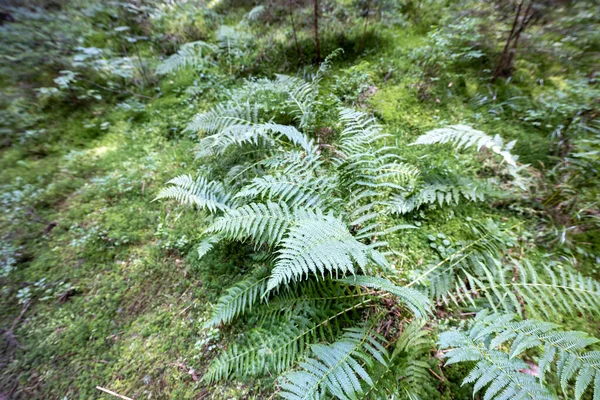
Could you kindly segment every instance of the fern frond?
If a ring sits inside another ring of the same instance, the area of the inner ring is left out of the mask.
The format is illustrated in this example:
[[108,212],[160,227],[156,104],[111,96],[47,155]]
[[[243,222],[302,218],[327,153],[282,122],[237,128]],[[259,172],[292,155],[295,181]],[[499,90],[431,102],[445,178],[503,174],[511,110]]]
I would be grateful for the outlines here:
[[266,288],[267,276],[267,272],[266,268],[260,268],[247,278],[238,282],[232,287],[227,290],[226,294],[221,297],[212,312],[211,319],[204,324],[204,329],[229,323],[235,318],[241,314],[251,310],[254,304],[260,299]]
[[300,127],[303,128],[311,128],[313,124],[315,115],[314,107],[318,93],[318,88],[311,82],[307,82],[301,79],[289,77],[283,78],[279,75],[277,79],[285,79],[286,83],[291,84],[286,104],[291,115],[297,120]]
[[206,208],[211,212],[222,211],[229,210],[234,204],[229,193],[227,193],[224,187],[220,182],[210,181],[203,177],[199,177],[195,180],[189,175],[181,175],[167,182],[170,186],[162,189],[158,195],[154,200],[163,199],[174,199],[179,202],[188,205],[195,205],[201,208]]
[[409,213],[425,205],[437,204],[438,206],[458,204],[462,198],[472,202],[484,201],[486,194],[492,192],[487,185],[477,183],[467,179],[459,179],[454,182],[441,182],[425,183],[421,190],[409,196],[402,194],[393,196],[387,203],[392,213],[401,215]]
[[305,219],[292,226],[286,236],[281,243],[275,267],[272,272],[268,285],[269,291],[291,281],[297,281],[310,274],[319,275],[324,279],[326,272],[331,276],[338,277],[347,273],[355,274],[355,262],[361,271],[366,272],[367,264],[371,261],[381,265],[385,264],[385,260],[382,255],[372,248],[357,241],[348,230],[346,226],[340,219],[330,215],[325,215],[320,219]]
[[286,203],[279,203],[267,202],[267,204],[257,203],[253,203],[228,211],[222,216],[216,219],[212,225],[207,229],[207,233],[221,233],[226,237],[233,240],[243,240],[247,238],[251,238],[257,243],[261,243],[265,242],[271,245],[279,244],[284,234],[298,219],[309,218],[318,218],[320,214],[310,211],[301,211],[291,208]]
[[[319,304],[312,310],[305,301],[302,306],[294,309],[295,313],[285,320],[268,321],[265,328],[260,327],[246,334],[247,339],[245,344],[239,344],[235,342],[211,362],[207,371],[203,377],[203,381],[210,383],[233,376],[241,378],[256,375],[267,372],[274,373],[280,373],[290,368],[297,360],[306,355],[310,348],[310,344],[320,340],[333,339],[337,333],[331,327],[337,325],[338,320],[361,306],[364,302],[347,307],[339,311],[327,309],[323,304]],[[307,313],[311,315],[311,319],[305,318]]]
[[425,320],[414,320],[409,324],[405,324],[401,334],[395,344],[387,366],[378,374],[374,376],[375,383],[362,398],[389,399],[387,398],[405,397],[412,399],[427,398],[429,388],[435,388],[430,372],[430,366],[427,361],[433,344],[427,330],[423,329]]
[[198,258],[201,259],[209,252],[213,249],[214,245],[218,243],[225,238],[221,235],[216,234],[218,235],[212,235],[206,238],[198,245],[197,250]]
[[239,56],[243,55],[244,50],[248,42],[249,38],[248,34],[231,26],[221,25],[217,31],[215,36],[220,50],[229,55]]
[[420,292],[414,289],[407,287],[403,287],[397,286],[385,278],[373,276],[356,276],[339,279],[339,281],[354,285],[358,285],[369,288],[385,291],[397,297],[417,318],[421,318],[425,317],[431,313],[431,304],[428,298]]
[[375,336],[369,329],[355,328],[346,330],[341,339],[329,345],[314,344],[311,348],[315,358],[310,358],[300,363],[301,370],[286,373],[280,379],[280,385],[282,389],[280,396],[288,400],[307,399],[319,399],[331,394],[340,399],[350,399],[355,398],[357,394],[363,393],[363,386],[361,381],[370,386],[373,382],[363,364],[368,367],[372,367],[375,360],[381,364],[386,365],[387,352],[381,343],[382,339]]
[[549,268],[544,271],[545,275],[541,277],[530,264],[526,262],[522,264],[514,260],[511,269],[498,268],[493,271],[483,267],[484,274],[480,278],[465,273],[468,287],[463,283],[457,284],[456,292],[448,298],[456,304],[473,303],[480,297],[484,297],[495,312],[504,311],[522,314],[521,303],[525,304],[534,317],[544,317],[549,319],[562,315],[571,315],[581,312],[597,315],[600,313],[600,283],[575,272],[561,268],[558,273]]
[[248,102],[242,103],[230,103],[217,104],[212,110],[196,115],[190,123],[186,126],[186,131],[194,133],[201,131],[211,135],[222,131],[233,126],[249,126],[259,122],[259,113],[261,109],[260,105]]
[[557,400],[534,376],[520,372],[529,368],[528,364],[517,358],[510,358],[506,353],[493,349],[484,343],[475,339],[461,331],[451,331],[440,334],[439,344],[442,349],[451,349],[443,355],[447,360],[445,366],[466,361],[476,362],[475,366],[462,383],[474,383],[474,395],[486,386],[484,398],[490,400],[499,399],[508,400],[526,399],[535,400]]
[[291,367],[296,360],[306,354],[308,349],[303,342],[312,331],[307,332],[296,325],[294,320],[290,323],[274,324],[266,328],[259,328],[246,333],[247,338],[245,344],[231,343],[225,351],[212,360],[202,379],[206,383],[211,383],[233,377],[242,378],[259,375],[265,372],[279,373]]
[[251,183],[243,188],[234,196],[237,198],[245,198],[266,197],[269,199],[278,199],[293,206],[298,205],[304,205],[310,207],[319,207],[324,206],[327,202],[326,198],[335,185],[332,179],[329,176],[317,177],[311,175],[305,176],[290,174],[275,175],[277,176],[270,175],[254,178]]
[[532,320],[515,321],[516,315],[489,314],[485,310],[477,315],[468,333],[469,337],[477,343],[488,343],[488,349],[501,349],[511,342],[508,356],[513,359],[529,349],[536,348],[541,349],[539,371],[539,380],[543,383],[545,374],[556,358],[557,374],[563,392],[566,392],[568,383],[574,379],[576,399],[580,399],[593,381],[598,380],[593,386],[594,397],[600,396],[600,352],[585,350],[591,345],[600,341],[582,332],[557,330],[558,325],[551,323]]
[[262,141],[273,146],[275,140],[283,137],[290,143],[300,147],[308,153],[315,153],[314,142],[305,135],[292,126],[282,125],[269,122],[262,123],[259,116],[261,109],[260,105],[248,103],[242,104],[233,104],[219,105],[204,113],[197,115],[191,123],[187,125],[186,131],[194,132],[203,131],[211,135],[202,139],[200,143],[200,157],[212,154],[222,154],[229,146],[250,143],[257,145]]
[[424,145],[450,143],[454,144],[459,149],[465,149],[469,147],[476,147],[478,151],[482,148],[487,148],[499,155],[503,158],[505,162],[516,168],[516,156],[512,155],[510,152],[515,142],[511,142],[505,146],[502,139],[498,134],[492,137],[483,132],[466,125],[454,125],[446,127],[432,130],[418,137],[412,145]]
[[389,135],[383,134],[381,127],[376,121],[375,118],[366,113],[346,108],[341,108],[339,114],[339,119],[343,126],[339,147],[341,152],[347,157],[368,151],[374,143],[383,139]]
[[210,54],[217,52],[217,47],[211,44],[201,41],[198,41],[185,44],[180,48],[178,52],[170,56],[159,64],[156,69],[157,74],[162,75],[174,72],[189,67],[201,68],[212,63],[204,53]]

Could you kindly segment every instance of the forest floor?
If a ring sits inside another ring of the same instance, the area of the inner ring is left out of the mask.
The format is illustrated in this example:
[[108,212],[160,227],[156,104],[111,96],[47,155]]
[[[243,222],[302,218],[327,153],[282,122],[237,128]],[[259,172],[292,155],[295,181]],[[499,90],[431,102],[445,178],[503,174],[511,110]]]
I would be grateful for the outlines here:
[[[2,349],[0,398],[111,398],[96,387],[101,387],[135,399],[178,398],[265,398],[262,391],[272,383],[272,379],[207,387],[199,381],[203,370],[220,346],[219,336],[228,332],[203,332],[201,328],[218,296],[241,275],[235,253],[224,259],[214,254],[198,260],[195,248],[204,225],[202,213],[153,200],[169,178],[195,170],[194,149],[197,137],[182,130],[195,114],[211,107],[215,98],[189,97],[183,89],[195,78],[190,74],[163,77],[158,84],[161,95],[145,101],[142,109],[128,109],[104,102],[86,105],[84,109],[45,108],[44,132],[54,139],[38,147],[14,146],[0,150],[0,184],[3,211],[21,216],[10,227],[11,235],[20,237],[19,248],[13,255],[19,263],[11,275],[11,285],[0,288],[0,324],[7,348]],[[326,80],[330,86],[349,85],[352,77],[363,73],[367,85],[361,88],[360,106],[373,112],[401,148],[429,129],[451,124],[468,123],[486,132],[517,140],[515,151],[523,162],[538,168],[551,163],[549,136],[509,113],[495,114],[468,99],[482,88],[476,79],[465,74],[457,82],[449,79],[434,83],[439,92],[424,97],[417,86],[420,76],[407,74],[409,61],[401,57],[425,43],[428,32],[408,30],[386,30],[384,37],[395,45],[375,49],[360,57],[336,62]],[[406,258],[417,263],[435,252],[432,248],[423,248],[431,233],[457,234],[461,217],[485,218],[494,215],[508,228],[520,221],[531,223],[526,211],[468,204],[451,219],[432,212],[423,218],[425,226],[401,244]],[[240,78],[226,78],[218,81],[216,91],[242,84]],[[585,318],[567,321],[572,329],[599,323]],[[588,275],[600,278],[600,269],[591,262],[583,266]],[[461,392],[456,378],[454,398],[470,398],[470,391]],[[534,84],[523,68],[520,84],[527,88]],[[565,77],[557,73],[553,78],[556,87],[565,82]],[[527,231],[517,226],[514,233],[528,235]]]

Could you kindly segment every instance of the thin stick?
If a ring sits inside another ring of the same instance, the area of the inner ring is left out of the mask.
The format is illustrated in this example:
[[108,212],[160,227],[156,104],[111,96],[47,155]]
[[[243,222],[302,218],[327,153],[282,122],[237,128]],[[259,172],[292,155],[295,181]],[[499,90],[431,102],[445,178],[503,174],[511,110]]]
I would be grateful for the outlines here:
[[107,389],[103,388],[99,386],[96,386],[96,389],[104,392],[111,395],[124,400],[133,400],[133,399],[119,394]]

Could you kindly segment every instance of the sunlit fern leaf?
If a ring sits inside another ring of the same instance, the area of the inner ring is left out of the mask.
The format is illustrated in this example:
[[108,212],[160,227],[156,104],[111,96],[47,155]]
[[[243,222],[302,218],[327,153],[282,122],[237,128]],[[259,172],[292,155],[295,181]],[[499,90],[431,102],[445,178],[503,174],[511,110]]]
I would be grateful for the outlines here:
[[240,190],[235,196],[237,198],[248,198],[265,197],[269,199],[278,199],[291,205],[304,205],[310,207],[321,207],[325,205],[328,194],[334,187],[334,182],[329,176],[317,177],[311,175],[305,176],[284,173],[281,175],[267,175],[259,177],[253,179],[251,183]]
[[271,274],[268,285],[269,290],[275,289],[281,285],[300,280],[311,275],[321,276],[324,280],[326,274],[337,277],[355,273],[355,265],[357,265],[360,271],[365,272],[369,262],[384,264],[385,260],[378,252],[371,247],[357,241],[348,230],[343,221],[331,215],[324,215],[319,219],[305,219],[292,226],[282,241],[278,254],[275,266]]
[[253,203],[234,209],[230,210],[220,217],[216,219],[212,225],[207,229],[207,233],[220,233],[229,239],[238,240],[243,240],[247,238],[251,238],[257,243],[267,243],[271,245],[278,244],[287,230],[299,219],[310,218],[318,218],[321,214],[317,211],[304,210],[300,211],[291,207],[284,203],[279,203],[267,202],[266,204],[258,203]]
[[283,175],[306,176],[317,176],[321,173],[324,162],[318,153],[314,152],[308,152],[292,149],[285,149],[279,148],[272,156],[265,159],[260,162],[261,165],[267,168],[277,170]]
[[240,314],[250,311],[255,303],[259,301],[266,288],[267,276],[267,268],[261,267],[246,278],[238,282],[232,287],[226,290],[226,294],[221,297],[212,312],[211,319],[204,324],[204,329],[229,323]]
[[394,284],[387,279],[381,277],[371,276],[359,276],[343,278],[339,280],[348,284],[357,285],[369,288],[385,291],[397,297],[401,302],[405,306],[418,318],[426,317],[427,315],[431,314],[431,304],[428,298],[420,292],[414,289],[407,287],[398,286]]
[[166,182],[170,186],[163,188],[155,199],[174,199],[179,202],[188,205],[194,205],[200,208],[206,208],[212,212],[229,210],[234,204],[229,193],[227,193],[224,187],[220,182],[210,181],[203,177],[199,177],[195,180],[189,175],[181,175]]
[[198,41],[185,44],[180,48],[178,52],[170,56],[159,64],[156,69],[156,73],[160,75],[171,73],[188,67],[193,67],[200,68],[212,63],[207,57],[208,54],[212,54],[217,51],[217,47],[211,44],[202,41]]
[[495,153],[503,157],[504,161],[512,166],[516,167],[516,157],[510,153],[510,149],[514,146],[514,142],[509,143],[505,146],[501,137],[497,135],[492,137],[479,130],[476,130],[469,126],[463,125],[455,125],[432,130],[418,137],[412,145],[426,145],[440,143],[452,143],[459,149],[465,149],[469,147],[476,147],[478,151],[482,148],[487,148],[491,150]]
[[237,146],[247,143],[258,145],[261,141],[272,146],[279,138],[284,138],[287,142],[300,147],[308,153],[312,153],[316,150],[312,140],[292,126],[278,124],[271,122],[260,122],[260,105],[248,103],[242,104],[235,104],[219,105],[210,110],[195,117],[193,121],[187,126],[186,130],[192,132],[204,131],[210,135],[201,139],[199,155],[204,156],[212,154],[222,154],[229,146]]
[[310,358],[300,363],[300,370],[285,373],[279,380],[281,389],[280,396],[288,400],[309,399],[319,399],[333,396],[339,399],[354,399],[359,394],[364,393],[364,386],[369,386],[373,384],[372,380],[367,371],[371,367],[377,362],[386,365],[387,352],[384,346],[380,343],[383,339],[375,336],[371,330],[359,328],[347,329],[341,339],[329,345],[315,344],[310,347],[315,358]]
[[282,137],[286,139],[291,143],[302,148],[305,152],[310,153],[315,153],[315,148],[314,141],[310,139],[304,134],[294,127],[289,125],[284,125],[276,124],[272,122],[268,122],[258,126],[259,128],[276,135],[277,139]]
[[259,113],[261,109],[260,105],[248,102],[242,103],[226,103],[218,104],[208,111],[197,115],[193,119],[186,128],[186,131],[193,132],[197,132],[201,131],[210,134],[214,134],[232,126],[247,126],[255,124],[259,122]]
[[474,383],[474,395],[486,387],[484,399],[489,400],[515,400],[519,399],[538,400],[557,400],[534,376],[521,372],[529,368],[528,364],[517,358],[510,358],[506,353],[491,348],[485,343],[474,339],[464,332],[455,330],[442,333],[439,338],[439,344],[441,349],[451,349],[443,355],[447,359],[446,366],[462,362],[477,362],[462,383]]
[[290,113],[296,120],[301,128],[311,128],[313,124],[315,116],[315,112],[314,108],[316,103],[316,98],[318,94],[318,88],[311,82],[307,82],[296,78],[295,83],[289,90],[287,104]]

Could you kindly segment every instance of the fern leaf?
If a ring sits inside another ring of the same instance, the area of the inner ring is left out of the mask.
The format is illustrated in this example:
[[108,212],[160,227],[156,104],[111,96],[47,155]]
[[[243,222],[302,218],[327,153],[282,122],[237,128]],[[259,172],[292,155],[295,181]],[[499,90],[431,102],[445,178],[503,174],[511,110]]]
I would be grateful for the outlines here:
[[527,399],[536,400],[557,400],[536,378],[520,371],[527,369],[529,365],[517,358],[510,358],[506,353],[496,350],[460,331],[451,331],[441,333],[439,340],[440,348],[445,349],[451,349],[443,355],[447,359],[446,365],[469,361],[477,362],[475,366],[462,383],[474,383],[474,394],[487,387],[484,398],[488,400],[500,399],[507,400]]
[[351,234],[344,223],[340,219],[327,214],[320,219],[302,220],[290,228],[288,233],[281,243],[275,267],[272,272],[267,288],[271,290],[289,282],[299,280],[310,274],[319,275],[324,279],[326,273],[338,276],[348,273],[355,274],[355,262],[361,271],[365,272],[368,262],[373,261],[380,264],[386,263],[383,257],[375,250],[368,246],[357,241]]
[[198,41],[185,44],[180,48],[178,52],[170,56],[159,64],[156,69],[157,74],[162,75],[178,71],[187,67],[193,67],[200,68],[212,63],[203,53],[214,53],[218,49],[213,45],[202,41]]
[[347,157],[365,152],[370,149],[374,143],[383,139],[389,135],[383,134],[380,126],[373,117],[363,112],[345,108],[340,109],[339,119],[344,128],[342,132],[339,147],[342,153]]
[[417,290],[406,287],[397,286],[388,280],[384,278],[372,276],[356,276],[340,279],[339,281],[347,283],[385,291],[397,297],[409,309],[410,309],[417,318],[425,317],[431,313],[431,303],[427,297]]
[[574,272],[569,272],[564,268],[557,273],[548,268],[544,271],[549,277],[541,277],[528,262],[522,264],[513,260],[515,270],[518,272],[518,279],[514,280],[514,270],[510,269],[510,275],[503,267],[492,271],[482,266],[483,276],[479,278],[466,273],[469,288],[457,286],[455,294],[448,297],[457,304],[472,301],[480,296],[484,296],[491,307],[496,311],[515,312],[522,315],[521,302],[525,303],[534,317],[544,317],[550,319],[563,315],[571,315],[577,312],[584,312],[594,315],[598,315],[600,311],[600,283]]
[[387,352],[380,342],[381,338],[374,338],[372,332],[365,329],[355,328],[348,329],[341,339],[329,345],[314,344],[311,348],[315,358],[310,358],[300,364],[301,370],[286,373],[280,379],[280,385],[282,389],[280,396],[288,400],[307,399],[320,399],[330,394],[340,399],[351,399],[363,392],[362,381],[367,385],[373,385],[372,380],[364,366],[371,367],[375,360],[385,365],[387,356]]
[[[509,356],[514,359],[530,348],[539,348],[543,351],[540,356],[540,382],[544,382],[544,377],[551,363],[557,358],[557,373],[563,392],[566,392],[568,383],[574,379],[576,398],[579,400],[594,379],[600,375],[600,352],[586,350],[590,346],[600,341],[583,332],[571,331],[559,331],[556,324],[532,320],[515,321],[516,315],[512,314],[504,315],[490,314],[484,311],[477,315],[468,335],[476,341],[489,343],[490,348],[497,349],[511,341]],[[600,387],[594,385],[593,391],[595,397],[600,396]]]
[[[269,320],[257,328],[244,335],[246,339],[245,343],[241,344],[234,342],[221,354],[211,362],[207,371],[203,377],[203,381],[210,383],[233,376],[240,378],[257,375],[265,372],[280,373],[288,369],[299,359],[307,354],[310,349],[310,344],[320,340],[334,339],[336,332],[330,327],[337,324],[337,320],[359,307],[355,305],[340,310],[328,309],[323,303],[317,304],[310,304],[306,302],[295,303],[296,308],[287,308],[284,321],[278,320],[275,314],[275,320]],[[310,314],[311,319],[306,319],[306,314]]]
[[201,208],[206,208],[211,212],[222,211],[229,210],[234,204],[229,193],[227,193],[224,187],[220,182],[210,181],[203,177],[199,177],[195,180],[189,175],[181,175],[167,182],[170,186],[162,189],[158,196],[153,200],[164,199],[174,199],[179,202],[188,205],[195,205]]
[[310,211],[300,211],[291,208],[284,203],[279,203],[267,202],[267,204],[257,203],[253,203],[228,211],[222,216],[216,219],[214,223],[207,229],[207,233],[221,233],[226,237],[233,240],[242,240],[247,238],[251,238],[257,243],[261,243],[265,242],[271,245],[279,244],[284,234],[298,219],[307,218],[316,218],[320,215]]
[[204,329],[217,326],[221,324],[226,324],[230,322],[239,315],[251,310],[253,305],[256,303],[264,292],[266,287],[266,268],[261,268],[247,278],[240,281],[232,287],[228,289],[226,294],[221,297],[212,312],[211,319],[204,324]]
[[310,207],[319,207],[325,205],[328,192],[334,187],[334,183],[330,177],[299,176],[292,174],[285,174],[276,176],[270,175],[254,178],[252,182],[235,195],[236,198],[245,197],[253,198],[256,197],[266,197],[270,199],[277,198],[291,205],[304,205]]
[[198,246],[197,248],[197,252],[199,259],[201,259],[209,252],[213,249],[214,245],[218,243],[222,240],[223,240],[223,236],[219,235],[212,235],[203,240]]
[[427,145],[439,143],[453,143],[459,149],[465,149],[469,147],[476,147],[478,151],[482,148],[487,148],[491,150],[495,153],[503,157],[504,161],[516,168],[516,157],[510,153],[508,149],[513,147],[514,143],[504,146],[503,141],[498,135],[492,137],[479,130],[476,130],[469,126],[463,125],[454,125],[446,127],[432,130],[423,135],[419,136],[412,145]]

